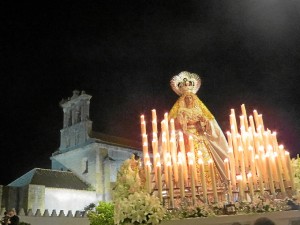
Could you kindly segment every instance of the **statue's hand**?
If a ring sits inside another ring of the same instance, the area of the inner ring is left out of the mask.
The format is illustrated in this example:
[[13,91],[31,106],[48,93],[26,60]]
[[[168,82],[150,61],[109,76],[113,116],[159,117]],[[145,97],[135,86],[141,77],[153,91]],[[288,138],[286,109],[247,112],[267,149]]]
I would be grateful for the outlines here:
[[202,124],[202,128],[204,132],[208,135],[212,135],[212,128],[210,123],[209,120],[207,120],[203,123]]
[[206,123],[207,119],[202,116],[198,116],[199,121],[203,123]]

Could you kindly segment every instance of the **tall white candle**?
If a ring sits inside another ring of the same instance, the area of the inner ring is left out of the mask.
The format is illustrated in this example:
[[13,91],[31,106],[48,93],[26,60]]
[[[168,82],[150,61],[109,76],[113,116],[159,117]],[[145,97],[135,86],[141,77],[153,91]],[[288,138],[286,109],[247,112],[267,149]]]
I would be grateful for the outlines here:
[[152,131],[157,134],[158,130],[157,132],[157,120],[156,111],[154,108],[152,111]]
[[254,190],[253,183],[252,174],[250,171],[247,175],[249,188],[250,195],[252,200],[253,200],[254,194]]
[[178,164],[179,174],[179,178],[180,194],[182,201],[185,196],[185,192],[184,179],[184,170],[183,163],[182,154],[180,151],[178,154]]
[[169,179],[169,191],[170,203],[170,207],[173,208],[174,206],[174,196],[173,183],[172,172],[171,161],[168,161],[167,164],[167,168]]
[[212,160],[213,159],[209,159],[208,161],[210,172],[210,174],[212,182],[212,187],[214,199],[214,202],[217,203],[218,201],[217,188],[216,183],[216,179],[214,169],[214,164]]
[[157,180],[158,196],[158,197],[162,203],[162,184],[161,169],[161,164],[159,160],[159,163],[158,161],[156,165],[157,173],[157,178],[158,176]]
[[224,161],[225,171],[228,178],[228,188],[229,202],[231,202],[233,200],[232,195],[232,186],[230,177],[231,177],[230,171],[229,168],[229,161],[227,157]]
[[200,174],[202,187],[203,195],[204,203],[208,203],[207,196],[207,186],[205,176],[204,163],[202,158],[203,157],[199,158],[198,163],[200,167]]
[[193,204],[197,203],[196,202],[196,197],[195,182],[195,175],[194,164],[193,159],[194,158],[190,157],[189,162],[191,177],[191,184],[192,200]]
[[238,183],[239,189],[239,201],[244,201],[245,199],[244,190],[243,186],[242,175],[238,175],[237,174],[236,179]]

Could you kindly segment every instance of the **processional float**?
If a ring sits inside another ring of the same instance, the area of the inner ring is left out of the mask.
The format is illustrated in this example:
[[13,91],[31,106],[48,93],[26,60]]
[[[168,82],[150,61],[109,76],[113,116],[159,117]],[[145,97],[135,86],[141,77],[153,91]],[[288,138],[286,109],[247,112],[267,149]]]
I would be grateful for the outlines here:
[[[267,193],[281,199],[292,195],[295,189],[290,154],[285,150],[284,146],[278,144],[276,133],[270,130],[265,128],[262,115],[253,109],[253,114],[248,116],[246,110],[244,103],[241,107],[241,114],[239,117],[239,127],[234,108],[232,109],[229,117],[230,123],[230,131],[227,132],[227,140],[228,144],[227,157],[222,161],[226,175],[226,181],[217,178],[218,174],[216,163],[212,158],[205,161],[203,158],[201,149],[197,149],[193,143],[193,137],[184,138],[183,132],[175,129],[175,122],[173,118],[170,119],[168,113],[164,113],[164,118],[160,123],[157,120],[156,110],[152,109],[152,118],[149,135],[146,128],[146,119],[144,115],[141,115],[141,128],[143,151],[143,160],[145,171],[145,184],[147,192],[156,194],[162,202],[170,208],[176,207],[184,202],[191,204],[195,204],[199,201],[209,204],[221,202],[253,201],[254,197]],[[177,83],[177,88],[184,88],[187,90],[190,88],[199,88],[197,75],[186,72],[182,72],[176,79],[183,79]],[[153,137],[150,141],[148,137]]]

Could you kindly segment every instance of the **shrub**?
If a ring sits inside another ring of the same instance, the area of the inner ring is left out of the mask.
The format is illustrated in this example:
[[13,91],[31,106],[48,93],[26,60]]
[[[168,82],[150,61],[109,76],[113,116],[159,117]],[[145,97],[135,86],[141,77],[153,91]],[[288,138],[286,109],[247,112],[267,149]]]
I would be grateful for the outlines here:
[[87,215],[91,225],[114,225],[114,206],[112,203],[108,202],[99,202],[98,206],[96,206],[95,210],[92,210],[88,211]]

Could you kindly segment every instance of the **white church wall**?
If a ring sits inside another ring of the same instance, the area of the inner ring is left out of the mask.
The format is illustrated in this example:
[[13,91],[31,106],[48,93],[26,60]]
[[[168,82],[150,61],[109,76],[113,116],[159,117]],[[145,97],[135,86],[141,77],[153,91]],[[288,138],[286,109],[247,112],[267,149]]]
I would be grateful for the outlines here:
[[78,210],[82,210],[83,211],[85,207],[91,203],[97,203],[102,200],[101,196],[98,196],[95,191],[74,190],[68,189],[50,188],[46,188],[45,191],[45,210],[46,208],[50,212],[55,209],[56,210],[62,210],[67,211],[72,210],[72,213],[74,213]]

